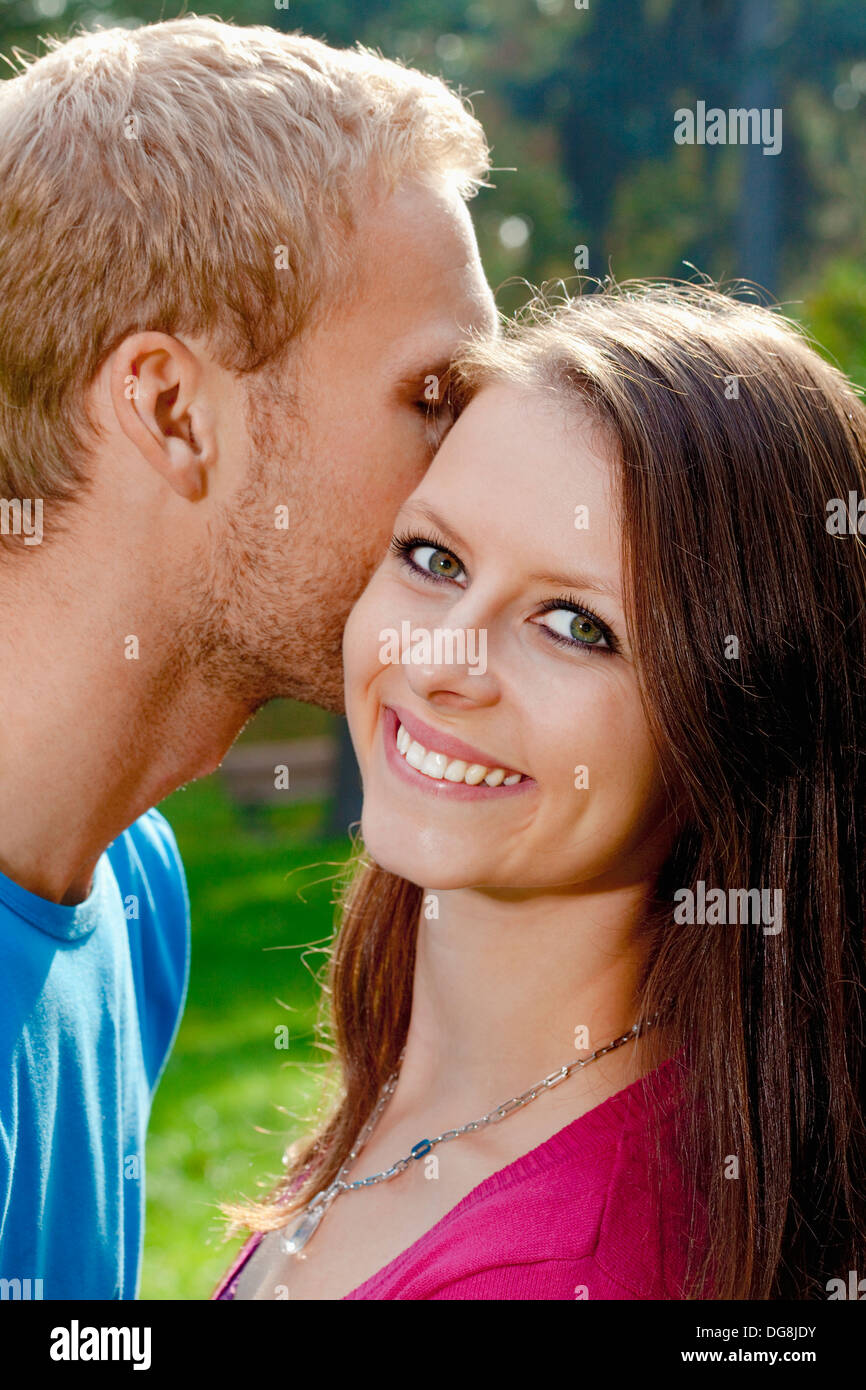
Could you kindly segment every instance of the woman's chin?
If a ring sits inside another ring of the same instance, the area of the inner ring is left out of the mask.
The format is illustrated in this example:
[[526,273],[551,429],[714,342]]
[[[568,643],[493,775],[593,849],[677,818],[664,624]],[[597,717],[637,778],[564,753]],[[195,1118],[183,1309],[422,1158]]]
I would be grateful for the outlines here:
[[396,855],[392,852],[377,854],[371,847],[367,846],[370,856],[382,869],[419,887],[435,891],[449,891],[476,886],[471,878],[455,873],[453,865],[447,866],[436,860]]
[[424,833],[414,836],[407,833],[406,827],[385,827],[364,813],[361,822],[361,835],[366,852],[382,869],[420,887],[435,887],[444,891],[473,886],[484,879],[482,868],[461,861],[452,847],[437,849],[418,843]]

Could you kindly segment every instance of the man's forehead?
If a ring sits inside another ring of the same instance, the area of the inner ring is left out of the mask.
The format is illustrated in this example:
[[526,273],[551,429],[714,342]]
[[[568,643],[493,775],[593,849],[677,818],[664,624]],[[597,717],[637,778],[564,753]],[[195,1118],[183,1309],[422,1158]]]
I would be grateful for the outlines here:
[[437,364],[444,369],[469,333],[495,333],[498,323],[492,293],[485,277],[468,208],[455,190],[414,185],[400,189],[368,211],[356,234],[354,269],[339,316],[340,326],[331,315],[329,336],[337,335],[347,351],[351,343],[375,341],[375,357],[381,372],[390,380],[415,377],[436,370]]
[[468,301],[480,310],[483,297],[490,294],[482,269],[474,227],[467,204],[456,189],[446,184],[430,186],[410,181],[376,204],[361,220],[354,249],[362,278],[368,281],[368,289],[386,303],[399,304],[401,300],[424,306],[432,314],[442,304],[459,318]]

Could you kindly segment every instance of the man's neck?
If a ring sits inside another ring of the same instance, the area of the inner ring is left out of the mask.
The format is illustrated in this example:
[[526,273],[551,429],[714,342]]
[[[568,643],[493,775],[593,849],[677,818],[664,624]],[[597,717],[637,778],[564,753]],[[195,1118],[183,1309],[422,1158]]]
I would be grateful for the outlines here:
[[[0,736],[2,743],[0,786],[0,871],[31,893],[70,906],[87,898],[96,864],[105,848],[135,819],[177,787],[215,769],[252,712],[203,682],[185,661],[175,634],[173,647],[165,639],[173,627],[164,614],[133,614],[121,595],[111,610],[79,601],[52,603],[43,594],[30,603],[0,603],[0,623],[7,635],[0,681]],[[138,638],[138,656],[126,655],[135,648],[126,640],[133,635]]]

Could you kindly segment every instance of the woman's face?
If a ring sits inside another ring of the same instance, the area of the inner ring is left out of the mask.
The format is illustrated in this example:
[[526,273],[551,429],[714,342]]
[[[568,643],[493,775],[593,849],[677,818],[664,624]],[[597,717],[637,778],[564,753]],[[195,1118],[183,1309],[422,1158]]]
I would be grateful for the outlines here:
[[346,710],[365,788],[362,831],[367,850],[382,867],[428,888],[542,889],[568,885],[622,886],[643,881],[659,867],[669,848],[661,784],[639,696],[623,608],[619,526],[614,513],[612,446],[588,415],[534,392],[498,383],[480,391],[449,433],[423,481],[401,508],[394,527],[400,553],[389,552],[350,615],[344,638]]

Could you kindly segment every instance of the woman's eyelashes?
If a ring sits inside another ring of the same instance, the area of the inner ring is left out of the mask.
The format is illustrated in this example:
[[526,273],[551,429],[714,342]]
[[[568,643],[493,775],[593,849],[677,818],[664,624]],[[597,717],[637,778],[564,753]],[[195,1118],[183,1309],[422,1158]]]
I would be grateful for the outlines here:
[[[542,621],[538,615],[530,621],[543,629],[551,641],[564,648],[589,650],[610,655],[619,652],[619,644],[610,627],[590,608],[578,599],[569,596],[548,600],[541,605],[540,611],[549,621]],[[423,580],[436,584],[455,583],[464,588],[468,575],[458,557],[436,536],[421,537],[416,535],[405,534],[393,536],[390,548],[404,567]]]
[[422,577],[435,583],[444,581],[458,582],[458,573],[466,577],[464,568],[455,555],[434,536],[425,538],[411,535],[399,535],[392,538],[391,548],[406,568]]
[[573,648],[578,647],[597,652],[613,654],[619,651],[619,645],[611,629],[589,608],[576,599],[560,598],[543,603],[540,610],[552,620],[548,623],[533,619],[536,625],[544,628],[552,640],[561,646]]

